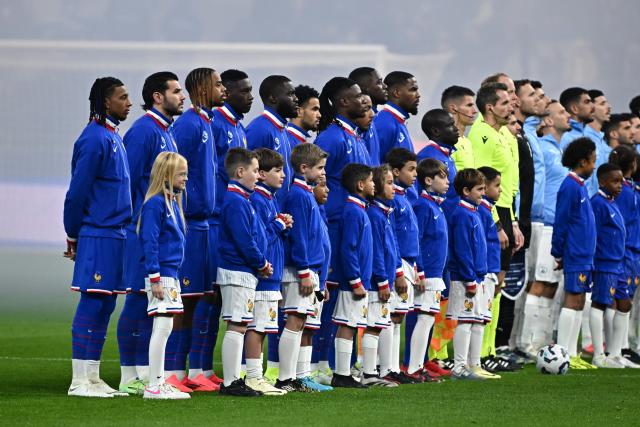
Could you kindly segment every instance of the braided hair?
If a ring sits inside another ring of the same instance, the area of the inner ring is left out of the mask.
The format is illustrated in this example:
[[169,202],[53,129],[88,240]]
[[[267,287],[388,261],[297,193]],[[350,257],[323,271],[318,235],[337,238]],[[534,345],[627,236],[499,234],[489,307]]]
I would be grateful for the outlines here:
[[319,130],[322,131],[326,129],[329,125],[335,121],[336,111],[336,103],[338,102],[339,96],[342,92],[357,84],[355,81],[351,79],[343,77],[334,77],[327,82],[324,86],[319,97],[321,117],[319,126]]
[[111,96],[116,88],[119,87],[124,86],[123,82],[116,78],[112,77],[103,77],[96,79],[91,88],[89,97],[90,105],[90,111],[89,122],[95,120],[104,126],[107,115],[106,108],[106,99]]
[[213,85],[212,81],[215,70],[211,68],[206,68],[202,67],[190,71],[185,80],[185,87],[189,95],[192,105],[197,108],[205,107],[208,108],[211,106],[211,102],[213,90]]

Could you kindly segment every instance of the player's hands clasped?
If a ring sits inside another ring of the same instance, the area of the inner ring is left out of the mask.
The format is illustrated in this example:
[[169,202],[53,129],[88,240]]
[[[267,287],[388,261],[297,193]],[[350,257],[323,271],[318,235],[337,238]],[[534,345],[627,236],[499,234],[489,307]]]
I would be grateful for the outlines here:
[[314,289],[313,283],[310,277],[306,277],[301,279],[300,280],[300,286],[299,284],[300,293],[303,297],[310,296]]

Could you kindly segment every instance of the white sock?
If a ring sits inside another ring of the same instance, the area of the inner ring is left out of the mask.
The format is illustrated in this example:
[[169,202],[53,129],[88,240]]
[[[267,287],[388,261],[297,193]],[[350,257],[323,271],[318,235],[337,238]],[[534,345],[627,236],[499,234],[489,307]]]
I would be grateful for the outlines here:
[[127,384],[135,380],[138,376],[136,366],[121,366],[121,375],[120,384],[122,385]]
[[469,366],[474,367],[480,367],[480,362],[484,329],[485,325],[483,324],[475,323],[471,325],[468,361]]
[[540,297],[531,294],[527,294],[523,312],[524,313],[521,340],[522,350],[527,351],[532,351],[533,347],[533,337],[536,326],[540,321],[539,309],[540,307]]
[[246,379],[257,379],[262,378],[263,373],[262,370],[262,359],[252,359],[246,358]]
[[157,386],[164,383],[165,374],[164,370],[166,345],[173,327],[173,317],[161,316],[156,316],[153,320],[152,332],[149,344],[149,386]]
[[100,360],[86,360],[86,367],[87,377],[90,382],[99,381],[100,379],[99,371],[100,365]]
[[621,349],[628,349],[629,347],[629,330],[630,316],[630,312],[627,313],[627,318],[624,325],[624,331],[622,336]]
[[372,334],[364,333],[362,340],[363,362],[363,373],[373,375],[377,374],[376,365],[377,354],[379,342],[379,337]]
[[570,341],[570,351],[569,349],[570,356],[578,356],[578,345],[579,335],[581,330],[582,314],[582,310],[576,311],[577,314],[574,315],[572,333]]
[[609,347],[613,341],[613,326],[614,318],[616,310],[612,308],[607,307],[604,314],[604,318],[605,344],[608,353],[609,351]]
[[313,372],[311,373],[318,371],[318,368],[319,364],[317,363],[310,363],[310,372]]
[[400,372],[400,365],[399,361],[400,357],[400,352],[401,330],[401,324],[392,323],[393,327],[393,339],[392,356],[391,363],[393,372]]
[[471,323],[459,323],[456,327],[453,338],[454,358],[454,369],[459,369],[467,364],[471,334]]
[[553,339],[553,298],[541,297],[539,309],[540,321],[540,332],[541,338],[539,342],[534,336],[535,345],[540,346],[534,350],[538,350],[545,345],[552,343]]
[[571,345],[571,341],[572,331],[574,323],[574,317],[578,312],[578,311],[563,307],[560,312],[558,320],[558,331],[557,344],[563,347],[569,351]]
[[432,315],[424,314],[418,314],[414,331],[411,337],[409,365],[406,370],[410,374],[417,372],[423,367],[425,355],[427,350],[430,331],[434,324],[435,319]]
[[86,365],[85,360],[77,359],[72,359],[72,386],[76,386],[87,382]]
[[317,369],[318,370],[321,372],[325,372],[328,370],[330,370],[330,368],[328,360],[323,360],[319,361]]
[[589,325],[592,339],[593,349],[593,353],[594,359],[604,353],[604,332],[603,328],[604,320],[604,314],[603,310],[592,307],[590,311],[589,318]]
[[310,367],[312,352],[312,346],[300,346],[299,349],[296,366],[296,378],[304,378],[310,375],[311,371]]
[[279,346],[278,350],[279,354],[279,380],[283,381],[285,380],[294,379],[296,376],[296,364],[298,356],[302,334],[302,332],[297,332],[284,328],[279,341]]
[[267,360],[267,368],[270,369],[279,369],[279,362],[278,362]]
[[244,334],[236,331],[227,330],[224,336],[221,349],[224,381],[224,386],[229,386],[231,383],[240,378],[243,346],[244,344]]
[[203,373],[204,376],[208,378],[214,374],[214,371],[212,370],[204,370]]
[[514,320],[511,333],[508,344],[510,349],[522,348],[520,344],[523,326],[524,316],[524,305],[526,298],[527,294],[523,294],[519,295],[515,302],[514,307]]
[[339,375],[348,376],[351,372],[351,358],[353,345],[353,341],[341,338],[335,338],[335,346],[336,368],[335,373]]
[[138,365],[136,366],[137,378],[139,379],[146,383],[148,383],[149,375],[149,366]]
[[191,367],[188,371],[188,375],[189,379],[192,379],[196,377],[201,374],[203,374],[203,370],[201,369],[191,369]]
[[591,331],[589,325],[589,318],[591,306],[591,293],[587,293],[585,297],[585,304],[582,312],[581,327],[581,348],[583,349],[587,347],[592,344],[592,340]]
[[629,318],[629,313],[623,313],[619,311],[616,311],[613,322],[613,339],[610,347],[608,348],[610,356],[621,356],[621,353],[623,338]]
[[393,347],[393,326],[391,325],[386,328],[381,330],[379,337],[378,348],[379,361],[380,367],[380,376],[383,377],[387,375],[391,370],[391,363]]

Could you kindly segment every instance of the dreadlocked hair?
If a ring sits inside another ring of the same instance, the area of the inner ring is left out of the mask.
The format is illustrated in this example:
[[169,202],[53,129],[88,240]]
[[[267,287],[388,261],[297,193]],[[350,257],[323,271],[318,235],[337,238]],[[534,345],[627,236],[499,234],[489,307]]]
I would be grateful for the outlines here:
[[202,67],[191,70],[185,80],[185,87],[189,95],[192,104],[195,108],[199,109],[203,107],[209,107],[211,103],[213,88],[213,75],[216,71],[214,69]]
[[90,105],[90,111],[89,122],[95,120],[104,126],[107,115],[106,110],[106,99],[112,95],[116,87],[124,86],[123,82],[116,78],[112,77],[103,77],[96,79],[91,88],[89,97]]
[[319,127],[320,132],[321,131],[325,130],[330,124],[334,122],[336,113],[336,103],[338,102],[339,96],[343,91],[357,84],[355,81],[344,77],[334,77],[327,82],[324,86],[319,97],[321,116]]

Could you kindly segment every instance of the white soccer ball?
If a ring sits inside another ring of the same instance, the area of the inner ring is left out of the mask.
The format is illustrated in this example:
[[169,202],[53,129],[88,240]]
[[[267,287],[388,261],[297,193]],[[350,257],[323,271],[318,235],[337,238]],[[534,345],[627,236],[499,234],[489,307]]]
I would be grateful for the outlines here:
[[565,348],[556,344],[543,346],[538,352],[537,355],[536,367],[539,372],[544,374],[559,375],[563,375],[568,372],[570,363],[569,353]]

